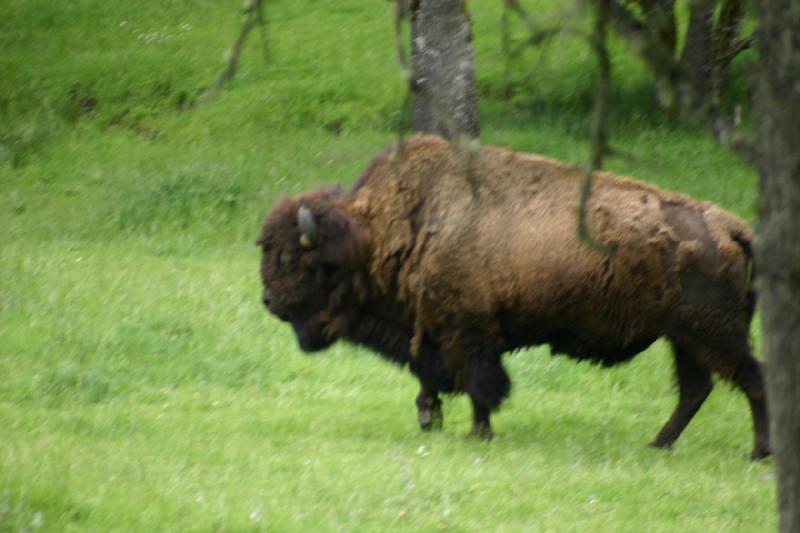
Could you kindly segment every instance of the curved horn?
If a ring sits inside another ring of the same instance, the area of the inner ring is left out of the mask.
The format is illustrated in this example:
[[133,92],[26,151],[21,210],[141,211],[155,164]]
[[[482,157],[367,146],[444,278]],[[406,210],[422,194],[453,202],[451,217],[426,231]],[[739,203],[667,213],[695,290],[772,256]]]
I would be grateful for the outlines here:
[[310,248],[317,244],[318,230],[318,226],[309,208],[301,205],[298,210],[297,215],[298,221],[298,225],[301,231],[300,244],[306,248]]

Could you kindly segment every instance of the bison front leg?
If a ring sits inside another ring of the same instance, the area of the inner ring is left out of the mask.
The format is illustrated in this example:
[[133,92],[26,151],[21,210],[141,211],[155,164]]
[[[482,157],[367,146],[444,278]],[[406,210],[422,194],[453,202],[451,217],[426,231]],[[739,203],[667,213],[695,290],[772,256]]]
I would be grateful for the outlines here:
[[494,436],[490,420],[490,413],[497,409],[510,392],[510,380],[498,357],[487,360],[483,359],[473,360],[465,373],[465,392],[469,395],[473,409],[473,425],[469,436],[484,440],[489,440]]
[[418,415],[418,419],[421,429],[426,431],[433,430],[440,430],[443,425],[442,403],[438,396],[438,391],[421,384],[419,393],[416,399],[416,403]]
[[473,424],[469,434],[469,438],[474,438],[479,440],[488,441],[492,439],[494,435],[491,425],[490,418],[490,409],[484,405],[476,403],[475,399],[471,397],[473,408]]

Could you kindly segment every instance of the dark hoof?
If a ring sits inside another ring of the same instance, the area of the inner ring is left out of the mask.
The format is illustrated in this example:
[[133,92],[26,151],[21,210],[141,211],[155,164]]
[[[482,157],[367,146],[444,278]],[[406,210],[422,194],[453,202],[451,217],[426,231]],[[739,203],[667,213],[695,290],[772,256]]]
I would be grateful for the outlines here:
[[649,447],[662,450],[671,451],[672,449],[673,442],[661,442],[658,440],[654,440],[648,444]]
[[769,448],[756,448],[751,452],[750,457],[751,461],[757,461],[765,459],[772,455],[773,451]]
[[425,431],[437,430],[441,430],[443,426],[443,415],[440,408],[424,408],[418,410],[418,419],[421,429]]
[[494,434],[491,428],[488,424],[480,424],[478,425],[474,425],[468,436],[469,438],[487,442],[493,439]]

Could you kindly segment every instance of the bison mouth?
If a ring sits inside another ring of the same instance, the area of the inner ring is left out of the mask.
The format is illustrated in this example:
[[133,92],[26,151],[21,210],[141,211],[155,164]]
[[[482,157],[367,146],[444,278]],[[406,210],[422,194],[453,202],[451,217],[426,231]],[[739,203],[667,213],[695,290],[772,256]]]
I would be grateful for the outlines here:
[[324,330],[325,324],[320,322],[307,321],[303,322],[292,322],[292,326],[295,332],[301,350],[307,353],[312,353],[324,350],[333,344],[333,340],[329,339]]

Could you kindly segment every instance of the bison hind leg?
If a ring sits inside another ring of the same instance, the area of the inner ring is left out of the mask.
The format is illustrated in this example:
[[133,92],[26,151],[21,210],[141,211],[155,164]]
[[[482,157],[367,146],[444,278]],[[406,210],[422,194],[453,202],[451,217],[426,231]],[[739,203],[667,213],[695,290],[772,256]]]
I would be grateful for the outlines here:
[[670,447],[680,435],[707,397],[712,388],[711,371],[717,372],[720,376],[736,385],[748,398],[752,417],[754,436],[754,446],[750,458],[756,461],[772,454],[769,430],[769,423],[765,391],[761,365],[751,354],[746,332],[739,335],[735,334],[725,338],[708,339],[702,346],[688,345],[673,341],[679,389],[679,403],[672,416],[651,444],[657,447]]
[[751,460],[759,460],[772,455],[772,449],[769,428],[769,421],[765,388],[761,364],[751,355],[749,345],[745,344],[746,350],[728,372],[721,372],[722,377],[732,381],[747,397],[750,405],[754,436],[754,445],[750,456]]
[[690,350],[683,345],[673,342],[673,347],[676,373],[679,391],[679,402],[672,415],[652,442],[651,446],[662,448],[670,448],[690,422],[712,390],[713,386],[710,368]]

